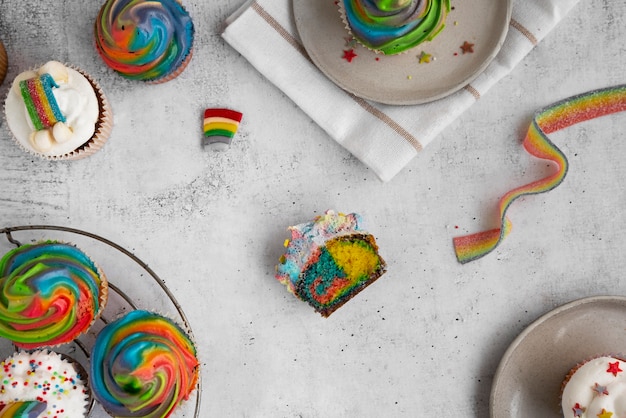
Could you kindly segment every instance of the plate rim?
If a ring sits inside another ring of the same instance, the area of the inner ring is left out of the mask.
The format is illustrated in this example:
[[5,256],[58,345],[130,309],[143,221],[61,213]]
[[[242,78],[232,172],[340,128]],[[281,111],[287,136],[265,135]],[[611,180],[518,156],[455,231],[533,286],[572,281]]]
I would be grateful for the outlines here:
[[[383,98],[373,95],[355,91],[346,87],[345,84],[329,73],[318,61],[318,54],[314,53],[307,47],[307,43],[304,41],[300,27],[299,20],[296,16],[296,3],[301,2],[309,2],[312,0],[291,0],[292,11],[295,27],[304,49],[317,69],[334,84],[346,92],[362,99],[368,100],[385,105],[395,105],[399,106],[424,104],[436,101],[452,95],[462,89],[473,81],[484,72],[489,65],[494,60],[501,50],[509,33],[511,18],[512,20],[513,0],[495,0],[497,1],[506,2],[506,19],[504,19],[503,29],[500,33],[496,45],[472,74],[453,84],[449,88],[444,91],[425,97],[414,99],[397,99]],[[318,3],[321,0],[313,0]]]
[[490,418],[500,418],[495,415],[495,405],[498,386],[498,382],[501,378],[513,355],[527,336],[533,332],[540,326],[563,313],[579,307],[601,302],[618,302],[626,305],[626,296],[614,295],[597,295],[576,299],[561,305],[543,314],[533,321],[520,333],[514,338],[505,351],[500,360],[493,378],[489,399],[489,414]]

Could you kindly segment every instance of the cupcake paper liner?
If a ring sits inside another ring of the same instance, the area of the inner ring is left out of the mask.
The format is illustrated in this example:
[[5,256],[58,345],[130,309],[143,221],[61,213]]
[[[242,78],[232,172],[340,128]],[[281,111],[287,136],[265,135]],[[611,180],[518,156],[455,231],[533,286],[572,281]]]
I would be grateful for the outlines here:
[[4,80],[7,73],[8,65],[8,59],[7,55],[6,50],[1,40],[0,42],[0,84],[2,84]]

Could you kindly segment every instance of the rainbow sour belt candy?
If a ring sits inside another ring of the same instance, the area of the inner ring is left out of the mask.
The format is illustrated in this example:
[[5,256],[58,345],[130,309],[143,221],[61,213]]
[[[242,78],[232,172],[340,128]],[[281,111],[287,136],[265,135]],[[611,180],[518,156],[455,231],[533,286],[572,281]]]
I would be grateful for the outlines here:
[[388,55],[401,53],[425,41],[430,41],[444,29],[446,17],[450,10],[450,0],[342,0],[344,5],[341,11],[344,15],[347,25],[354,38],[368,48]]
[[0,335],[14,342],[17,346],[28,349],[44,346],[53,346],[69,342],[88,329],[103,308],[106,298],[106,279],[95,264],[81,251],[72,245],[54,242],[45,242],[37,244],[21,246],[7,253],[0,261]]
[[592,91],[568,98],[540,110],[536,113],[523,143],[524,148],[533,156],[551,161],[556,164],[556,172],[542,179],[517,188],[506,193],[499,201],[499,211],[501,223],[499,228],[453,239],[456,255],[459,262],[464,263],[477,259],[493,251],[511,230],[511,223],[505,213],[513,201],[521,196],[546,192],[556,187],[563,181],[568,169],[567,159],[560,149],[550,141],[547,135],[575,124],[606,115],[626,110],[626,84]]
[[162,418],[170,416],[181,402],[189,397],[197,382],[199,371],[195,348],[191,340],[181,328],[165,317],[146,311],[136,310],[107,325],[98,335],[91,354],[91,372],[89,378],[94,396],[110,414],[116,417],[145,417]]
[[38,418],[46,409],[47,404],[45,402],[33,401],[18,401],[3,405],[0,401],[0,418]]
[[58,122],[65,122],[66,118],[61,112],[56,100],[52,92],[52,88],[57,88],[59,87],[50,74],[47,73],[40,76],[20,81],[19,86],[23,100],[31,120],[36,130],[40,130],[49,128],[53,126]]
[[203,133],[204,131],[203,145],[212,145],[217,149],[222,150],[228,147],[231,143],[233,138],[237,131],[244,114],[233,110],[221,108],[210,108],[205,110],[203,122]]

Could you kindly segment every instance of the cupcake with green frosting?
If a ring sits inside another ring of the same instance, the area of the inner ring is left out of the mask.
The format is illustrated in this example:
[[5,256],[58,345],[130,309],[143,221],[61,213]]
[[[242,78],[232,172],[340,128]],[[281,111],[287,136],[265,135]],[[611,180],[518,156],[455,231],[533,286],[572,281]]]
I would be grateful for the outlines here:
[[338,2],[341,15],[347,29],[356,40],[368,49],[388,55],[403,53],[424,42],[433,40],[445,27],[445,21],[450,9],[450,0],[342,0]]
[[11,340],[18,347],[28,349],[56,346],[70,342],[88,330],[102,312],[106,303],[108,292],[108,282],[100,268],[83,252],[73,245],[52,241],[23,245],[8,252],[0,261],[0,337]]

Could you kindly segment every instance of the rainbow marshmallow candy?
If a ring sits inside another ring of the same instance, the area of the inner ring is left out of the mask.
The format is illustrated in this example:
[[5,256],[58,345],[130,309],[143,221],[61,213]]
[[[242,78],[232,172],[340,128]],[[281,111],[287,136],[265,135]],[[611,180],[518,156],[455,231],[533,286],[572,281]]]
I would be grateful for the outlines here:
[[553,104],[540,110],[536,113],[523,143],[524,149],[533,156],[553,162],[556,166],[556,171],[547,177],[512,190],[505,194],[499,201],[500,227],[491,230],[454,238],[453,242],[457,258],[460,263],[465,263],[482,257],[494,250],[510,231],[512,224],[505,214],[512,202],[523,195],[537,194],[549,191],[560,185],[566,175],[568,168],[568,162],[566,157],[558,147],[550,141],[547,135],[575,124],[617,112],[626,111],[626,84],[592,91],[568,98]]
[[242,119],[243,114],[233,110],[222,108],[209,108],[204,111],[203,128],[204,135],[203,142],[203,146],[210,146],[219,151],[225,150],[229,147]]

